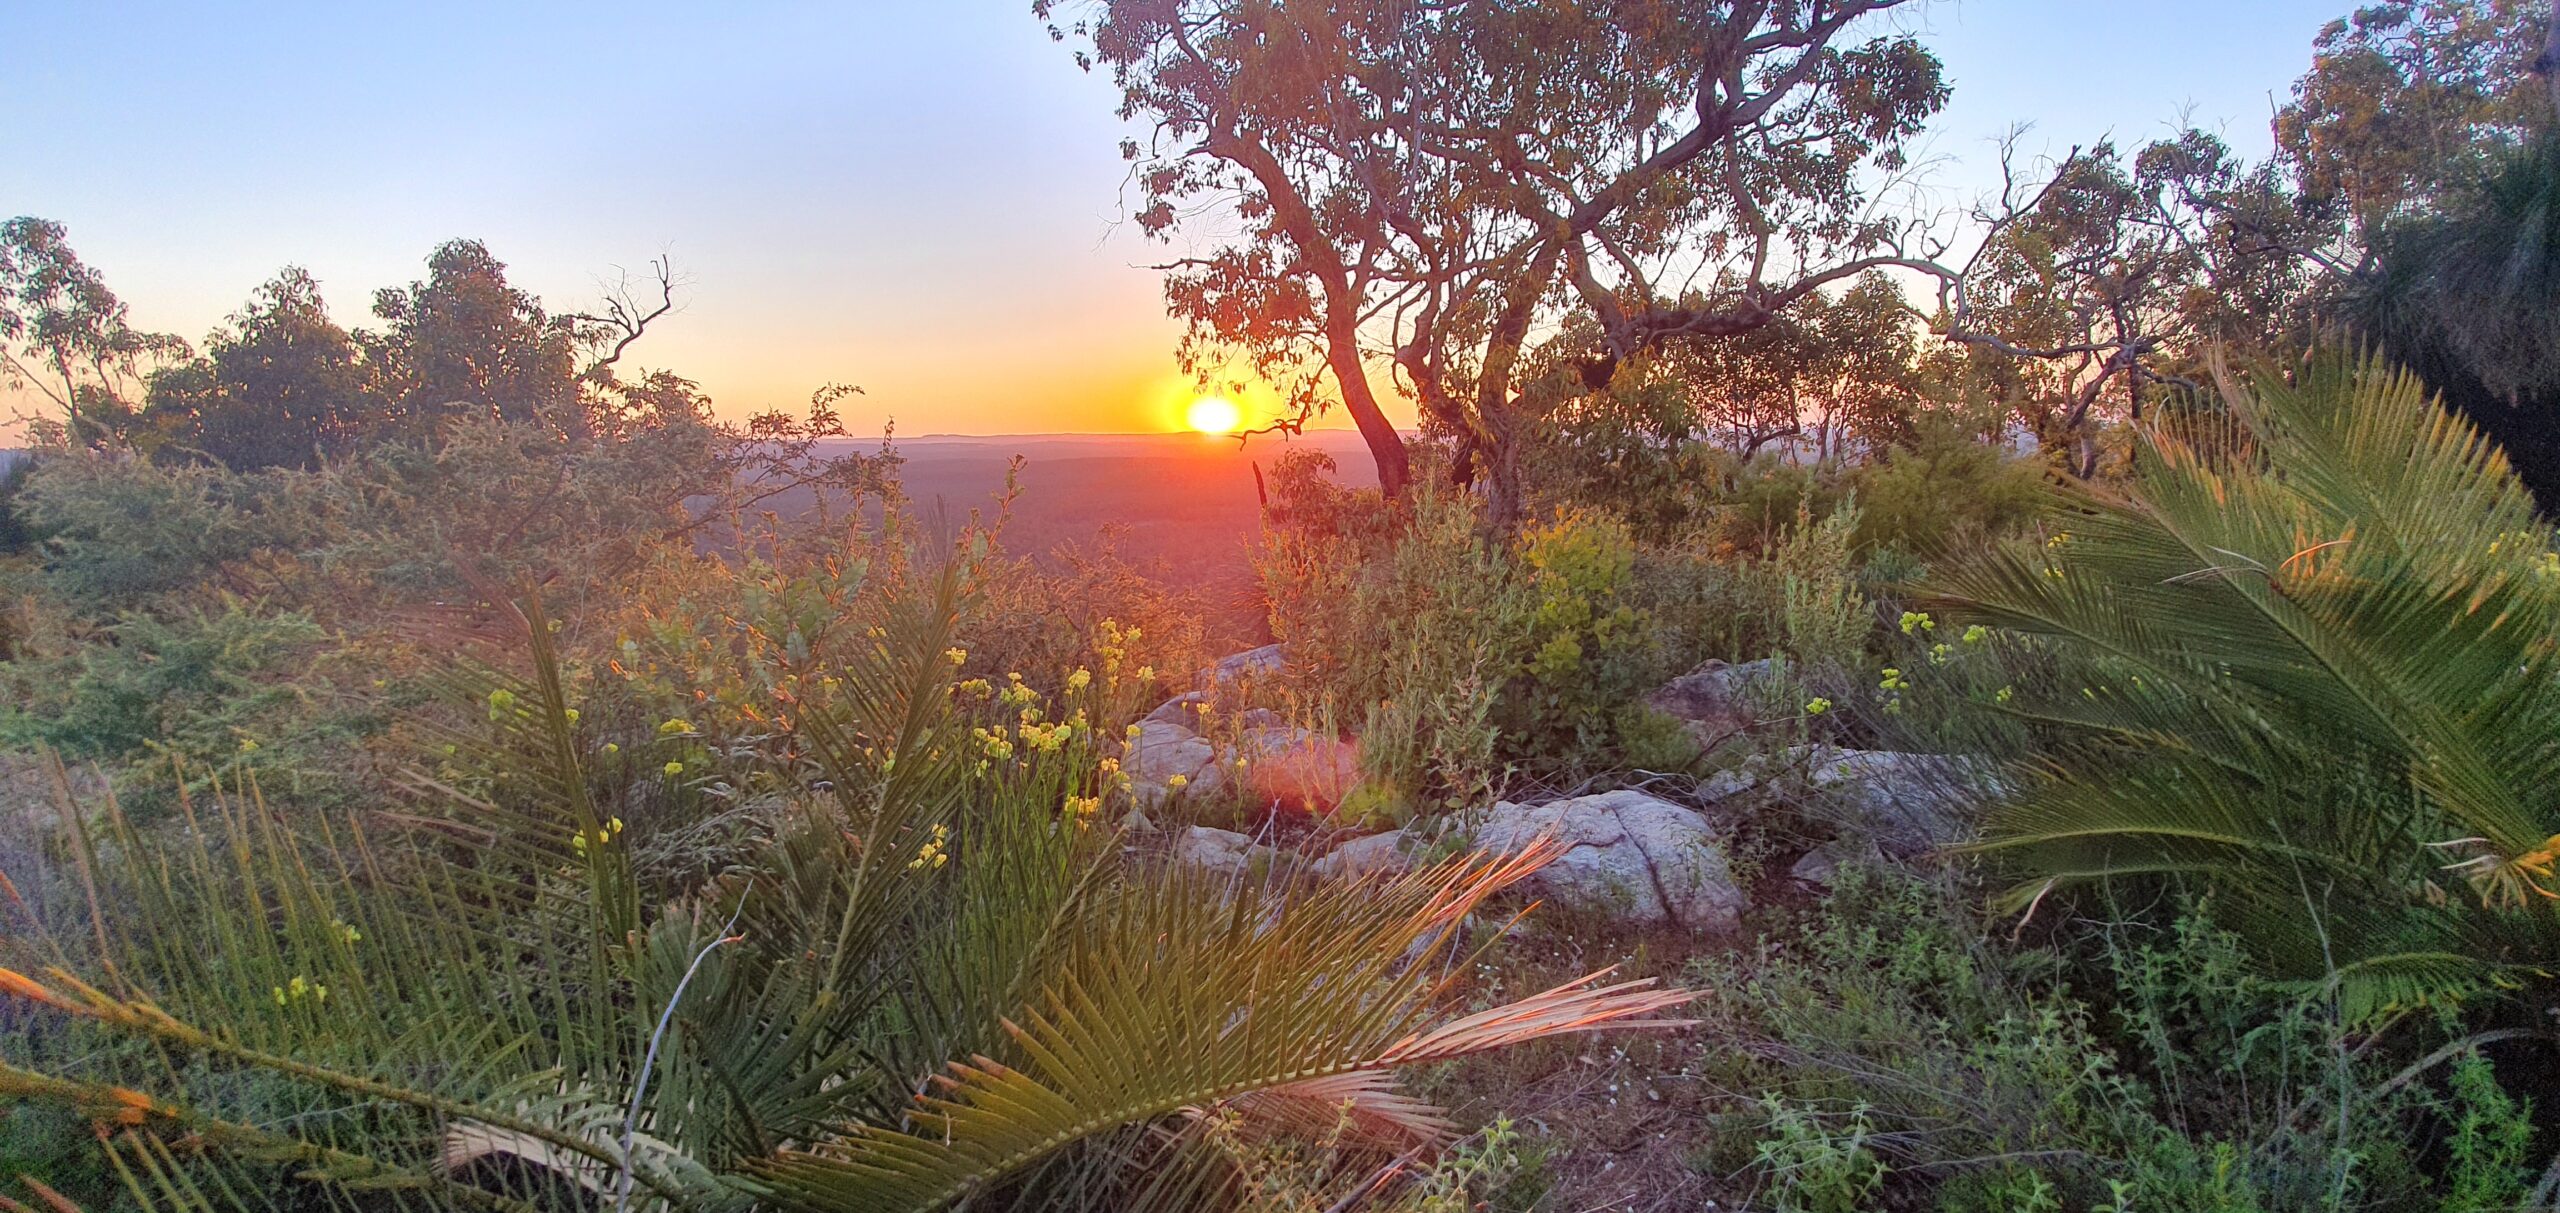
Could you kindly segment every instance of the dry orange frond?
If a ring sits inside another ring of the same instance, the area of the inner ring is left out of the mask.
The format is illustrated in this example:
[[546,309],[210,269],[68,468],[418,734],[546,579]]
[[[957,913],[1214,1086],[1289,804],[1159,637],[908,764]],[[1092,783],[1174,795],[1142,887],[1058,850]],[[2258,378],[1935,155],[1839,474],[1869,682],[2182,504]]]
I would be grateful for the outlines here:
[[87,1009],[64,998],[49,988],[20,973],[0,967],[0,992],[21,999],[36,1002],[75,1014],[87,1013]]
[[1613,966],[1541,993],[1471,1015],[1396,1043],[1381,1056],[1382,1065],[1407,1065],[1447,1059],[1546,1037],[1601,1029],[1672,1028],[1691,1026],[1695,1020],[1639,1018],[1693,1001],[1698,991],[1652,989],[1658,982],[1650,978],[1594,988],[1617,970]]

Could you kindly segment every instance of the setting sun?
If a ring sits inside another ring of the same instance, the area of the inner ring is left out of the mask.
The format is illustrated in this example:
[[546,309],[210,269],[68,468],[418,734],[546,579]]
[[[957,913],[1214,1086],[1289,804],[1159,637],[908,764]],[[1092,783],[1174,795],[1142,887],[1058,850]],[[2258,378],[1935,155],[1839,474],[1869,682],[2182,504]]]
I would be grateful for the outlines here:
[[1195,400],[1189,405],[1186,415],[1187,424],[1197,432],[1215,435],[1231,433],[1240,427],[1242,418],[1238,406],[1227,398],[1216,396],[1204,396]]

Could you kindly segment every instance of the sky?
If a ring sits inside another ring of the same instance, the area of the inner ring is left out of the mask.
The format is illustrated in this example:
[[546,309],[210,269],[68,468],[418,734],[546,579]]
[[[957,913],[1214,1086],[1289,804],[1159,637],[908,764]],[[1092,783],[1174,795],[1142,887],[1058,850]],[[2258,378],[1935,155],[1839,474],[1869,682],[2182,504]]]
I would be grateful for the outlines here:
[[[727,416],[802,403],[816,386],[843,380],[865,388],[842,408],[856,432],[1007,434],[1177,429],[1190,397],[1152,263],[1168,256],[1131,224],[1109,80],[1081,73],[1020,0],[878,0],[374,5],[0,1],[0,212],[56,219],[144,326],[199,339],[284,264],[303,265],[319,279],[341,324],[365,324],[373,290],[419,278],[428,249],[455,236],[485,240],[521,285],[560,311],[590,306],[603,282],[665,253],[686,283],[681,306],[627,361],[697,379]],[[1945,61],[1955,94],[1926,141],[1943,198],[1961,203],[1994,181],[1993,140],[2015,123],[2033,124],[2027,147],[2055,153],[2108,135],[2135,144],[2193,117],[2251,155],[2265,151],[2271,109],[2308,62],[2311,37],[2354,0],[1940,0],[1904,21]]]

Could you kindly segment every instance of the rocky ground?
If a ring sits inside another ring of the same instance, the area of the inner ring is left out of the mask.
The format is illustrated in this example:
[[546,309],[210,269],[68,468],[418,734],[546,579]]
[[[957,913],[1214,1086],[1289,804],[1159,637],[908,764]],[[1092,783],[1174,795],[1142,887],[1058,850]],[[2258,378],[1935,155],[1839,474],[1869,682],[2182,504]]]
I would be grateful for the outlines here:
[[[1511,852],[1547,836],[1566,849],[1525,885],[1540,909],[1498,942],[1484,938],[1502,924],[1475,923],[1482,949],[1459,949],[1437,962],[1466,966],[1451,975],[1462,999],[1486,1007],[1616,965],[1619,975],[1682,982],[1702,959],[1739,947],[1815,898],[1846,864],[1919,863],[1966,838],[1969,804],[1997,790],[1989,764],[1956,757],[1755,738],[1750,696],[1768,665],[1711,663],[1660,688],[1648,702],[1683,721],[1722,764],[1703,775],[1494,804],[1404,829],[1365,830],[1326,815],[1358,780],[1357,741],[1321,735],[1244,701],[1237,688],[1282,669],[1286,654],[1273,645],[1226,659],[1202,674],[1201,689],[1166,703],[1144,721],[1126,759],[1142,807],[1129,821],[1134,836],[1180,862],[1240,879],[1378,880],[1468,847]],[[1721,1179],[1751,1145],[1716,1141],[1715,1114],[1750,1093],[1714,1090],[1707,1051],[1724,1047],[1697,1030],[1545,1041],[1416,1076],[1417,1090],[1477,1124],[1505,1114],[1518,1126],[1550,1191],[1545,1207],[1569,1210],[1709,1210],[1748,1202]],[[1191,798],[1239,795],[1261,807],[1252,833],[1179,822]]]

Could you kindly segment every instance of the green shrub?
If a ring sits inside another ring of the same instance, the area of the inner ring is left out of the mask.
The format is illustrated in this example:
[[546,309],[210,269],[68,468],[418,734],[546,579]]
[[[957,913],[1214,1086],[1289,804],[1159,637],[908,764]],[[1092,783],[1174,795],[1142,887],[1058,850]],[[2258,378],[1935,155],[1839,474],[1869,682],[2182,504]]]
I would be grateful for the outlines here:
[[1306,719],[1358,720],[1365,780],[1361,813],[1388,820],[1478,805],[1512,752],[1497,712],[1530,658],[1539,601],[1528,571],[1510,552],[1483,543],[1472,503],[1425,484],[1399,504],[1332,485],[1309,463],[1285,464],[1275,483],[1273,518],[1256,556],[1275,637],[1290,647],[1286,688],[1293,714]]
[[1662,672],[1651,621],[1634,605],[1635,542],[1627,527],[1606,515],[1576,511],[1530,529],[1519,539],[1519,557],[1526,570],[1533,602],[1525,678],[1503,703],[1512,749],[1536,767],[1560,770],[1588,769],[1620,751],[1619,725],[1629,722],[1655,735],[1642,713],[1630,716],[1626,709]]
[[[1781,1179],[1819,1174],[1834,1196],[1878,1182],[1864,1207],[1931,1207],[1968,1213],[2035,1207],[2195,1210],[2515,1207],[2529,1169],[2530,1112],[2476,1055],[2431,1048],[2440,1037],[2416,1019],[2379,1038],[2343,1028],[2334,1002],[2265,978],[2240,939],[2197,911],[2156,919],[2122,912],[2056,947],[2008,944],[2008,925],[1978,920],[1960,887],[1907,873],[1851,866],[1799,931],[1763,941],[1758,952],[1695,962],[1690,979],[1720,992],[1709,1013],[1717,1044],[1703,1052],[1701,1081],[1737,1095],[1719,1119],[1717,1133],[1760,1142],[1748,1157],[1727,1149],[1711,1164],[1751,1170],[1775,1199],[1817,1200],[1809,1191],[1778,1197]],[[2412,1061],[2447,1057],[2458,1064],[2431,1072]]]
[[249,593],[265,588],[245,564],[263,552],[311,542],[318,532],[311,519],[287,501],[292,481],[284,474],[240,476],[209,468],[160,466],[137,458],[79,454],[38,460],[21,498],[25,521],[47,538],[43,544],[48,585],[79,613],[100,617],[150,607],[165,597],[207,586]]
[[1798,664],[1814,671],[1857,669],[1863,664],[1866,642],[1874,627],[1874,610],[1858,587],[1853,537],[1861,514],[1853,500],[1816,519],[1810,497],[1800,502],[1796,524],[1773,546],[1754,572],[1777,621],[1781,646]]
[[123,785],[129,796],[168,787],[170,779],[260,769],[317,774],[342,769],[330,753],[379,725],[369,713],[335,701],[312,667],[324,650],[325,633],[304,613],[269,613],[256,605],[235,600],[168,618],[128,615],[70,652],[0,664],[0,687],[11,692],[12,704],[0,710],[0,745],[50,747],[76,759],[101,760],[129,774]]

